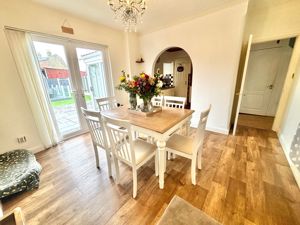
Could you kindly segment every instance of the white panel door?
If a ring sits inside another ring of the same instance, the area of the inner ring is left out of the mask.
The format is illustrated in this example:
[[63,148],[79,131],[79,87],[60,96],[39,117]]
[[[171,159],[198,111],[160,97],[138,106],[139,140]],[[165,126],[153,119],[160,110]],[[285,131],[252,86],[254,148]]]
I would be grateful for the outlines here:
[[250,55],[249,62],[243,95],[242,103],[240,112],[244,113],[260,115],[269,115],[268,110],[273,91],[276,78],[279,68],[282,52],[282,48],[271,48],[273,49],[268,49],[251,51]]
[[[177,60],[179,61],[175,61],[174,77],[175,95],[178,96],[183,97],[187,97],[188,79],[188,75],[191,71],[191,63],[187,61],[183,61]],[[182,72],[178,72],[177,70],[178,66],[183,66],[184,70]]]

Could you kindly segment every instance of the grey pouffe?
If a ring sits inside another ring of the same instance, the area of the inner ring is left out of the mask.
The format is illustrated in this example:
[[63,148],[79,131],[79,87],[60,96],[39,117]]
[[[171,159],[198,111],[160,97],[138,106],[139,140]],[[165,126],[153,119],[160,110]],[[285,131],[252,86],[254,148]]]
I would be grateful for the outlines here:
[[39,184],[39,175],[41,171],[42,167],[36,160],[35,155],[27,150],[20,149],[22,150],[14,150],[0,155],[0,199],[12,194],[23,191],[27,190],[31,190],[35,188],[38,188]]

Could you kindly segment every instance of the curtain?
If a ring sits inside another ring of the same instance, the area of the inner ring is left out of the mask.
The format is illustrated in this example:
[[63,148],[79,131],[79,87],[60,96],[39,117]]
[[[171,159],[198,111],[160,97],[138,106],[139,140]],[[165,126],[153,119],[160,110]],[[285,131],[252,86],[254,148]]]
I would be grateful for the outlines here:
[[43,85],[39,77],[40,75],[39,66],[37,60],[34,55],[32,49],[32,42],[30,34],[22,31],[18,31],[9,29],[5,29],[5,31],[10,47],[12,53],[16,64],[17,69],[25,90],[32,112],[40,137],[41,141],[45,148],[51,147],[57,144],[58,139],[54,125],[51,117],[49,108],[46,96],[44,92]]

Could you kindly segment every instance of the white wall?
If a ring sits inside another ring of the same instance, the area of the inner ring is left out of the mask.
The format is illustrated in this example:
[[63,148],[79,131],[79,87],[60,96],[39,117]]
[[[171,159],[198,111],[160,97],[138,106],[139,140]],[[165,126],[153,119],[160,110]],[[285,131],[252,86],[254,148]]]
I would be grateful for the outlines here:
[[[0,69],[1,67],[0,77],[0,153],[17,148],[28,148],[34,150],[39,150],[43,148],[33,119],[31,110],[28,104],[23,87],[17,72],[7,41],[4,32],[4,26],[10,26],[50,34],[69,37],[75,39],[106,45],[109,47],[110,57],[114,82],[118,82],[118,78],[122,69],[128,70],[128,65],[126,60],[127,50],[125,46],[127,45],[124,33],[101,25],[85,21],[64,13],[38,5],[26,0],[11,0],[9,1],[1,1],[0,8]],[[74,29],[75,35],[69,35],[61,33],[61,26],[66,17]],[[23,145],[17,144],[16,137],[26,135],[28,142]],[[121,102],[127,101],[125,93],[116,91],[117,96]]]
[[283,147],[286,155],[289,161],[294,174],[296,179],[299,186],[300,188],[300,172],[291,161],[289,155],[289,153],[294,136],[296,133],[298,124],[300,123],[300,61],[299,61],[296,73],[295,74],[294,80],[289,101],[287,105],[286,112],[284,116],[282,127],[280,132],[279,135],[280,140]]
[[[249,35],[253,33],[253,42],[260,42],[272,40],[285,38],[293,36],[297,36],[300,32],[300,12],[299,14],[300,6],[300,0],[291,0],[289,1],[283,1],[282,0],[283,4],[271,4],[266,8],[254,8],[250,7],[248,13],[245,31],[245,38],[248,39]],[[251,0],[256,1],[258,5],[260,0]]]
[[228,133],[229,127],[229,120],[231,113],[234,90],[243,35],[244,24],[247,7],[247,3],[245,2],[193,20],[151,33],[140,35],[140,48],[141,54],[145,60],[144,69],[146,73],[152,73],[154,62],[161,52],[170,47],[181,47],[190,55],[193,65],[192,109],[196,110],[192,125],[197,124],[200,111],[212,104],[212,109],[208,123],[207,128],[211,130],[223,133]]

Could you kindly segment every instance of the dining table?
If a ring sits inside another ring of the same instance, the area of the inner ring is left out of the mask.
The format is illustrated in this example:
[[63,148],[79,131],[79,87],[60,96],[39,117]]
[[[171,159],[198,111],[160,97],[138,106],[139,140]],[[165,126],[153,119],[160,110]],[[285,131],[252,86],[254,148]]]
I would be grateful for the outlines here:
[[127,120],[131,125],[132,130],[137,133],[141,133],[149,137],[156,142],[158,154],[159,184],[160,189],[164,189],[164,175],[166,168],[166,143],[172,134],[184,127],[186,135],[190,134],[189,133],[190,121],[194,110],[175,108],[171,108],[163,107],[161,111],[155,113],[147,116],[133,113],[125,106],[121,106],[113,109],[102,111],[101,114],[108,117],[115,119]]

